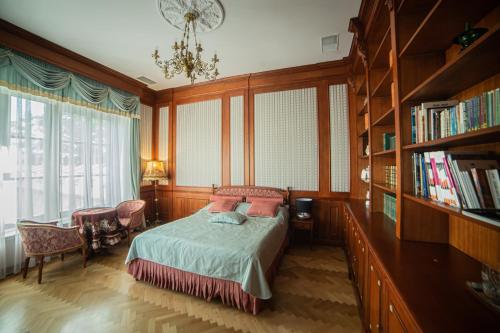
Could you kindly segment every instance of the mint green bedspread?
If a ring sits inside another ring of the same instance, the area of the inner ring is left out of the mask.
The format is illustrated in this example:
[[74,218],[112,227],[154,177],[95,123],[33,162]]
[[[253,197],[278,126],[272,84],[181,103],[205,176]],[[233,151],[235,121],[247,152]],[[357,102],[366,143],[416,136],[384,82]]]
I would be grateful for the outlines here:
[[[241,225],[207,222],[214,213],[207,212],[208,206],[191,216],[151,229],[135,237],[130,248],[126,261],[128,263],[137,258],[143,259],[167,266],[209,277],[240,282],[242,290],[260,299],[270,299],[272,294],[266,279],[265,274],[275,258],[286,235],[288,227],[288,208],[280,207],[276,218],[260,218],[247,216],[247,220]],[[235,211],[245,214],[250,205],[241,202]]]

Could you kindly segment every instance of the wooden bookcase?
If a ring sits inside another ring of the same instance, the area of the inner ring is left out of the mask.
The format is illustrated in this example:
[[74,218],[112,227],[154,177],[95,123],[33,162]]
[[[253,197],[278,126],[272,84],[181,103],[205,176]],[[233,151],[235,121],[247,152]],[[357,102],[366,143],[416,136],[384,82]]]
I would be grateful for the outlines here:
[[[500,229],[462,214],[461,210],[418,197],[413,196],[412,153],[440,150],[471,151],[495,151],[500,153],[500,126],[492,127],[418,144],[411,144],[411,125],[410,108],[423,102],[452,99],[464,100],[496,88],[500,87],[500,4],[493,0],[464,1],[450,0],[389,0],[385,1],[367,1],[359,18],[350,19],[350,31],[356,35],[353,44],[352,92],[355,96],[356,102],[352,111],[357,113],[358,146],[358,178],[362,188],[370,191],[370,210],[375,213],[383,211],[384,192],[396,195],[396,236],[401,239],[449,244],[479,260],[497,266],[500,262]],[[462,52],[459,46],[452,43],[453,38],[463,31],[466,21],[473,26],[488,28],[487,32]],[[386,185],[384,166],[395,165],[397,169],[397,187]],[[382,133],[395,133],[396,141],[395,150],[383,150]],[[370,183],[366,184],[359,178],[362,169],[368,166],[371,172]],[[369,156],[364,156],[364,148],[367,144],[371,147]],[[364,128],[365,112],[369,120],[368,128]]]

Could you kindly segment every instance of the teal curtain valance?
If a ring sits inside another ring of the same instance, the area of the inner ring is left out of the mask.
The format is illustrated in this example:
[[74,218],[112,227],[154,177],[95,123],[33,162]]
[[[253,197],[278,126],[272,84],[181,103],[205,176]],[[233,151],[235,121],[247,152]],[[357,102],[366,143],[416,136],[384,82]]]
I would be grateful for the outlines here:
[[64,70],[35,58],[0,47],[0,85],[10,89],[45,97],[78,105],[89,107],[97,110],[140,119],[140,102],[139,97],[110,87],[101,83]]

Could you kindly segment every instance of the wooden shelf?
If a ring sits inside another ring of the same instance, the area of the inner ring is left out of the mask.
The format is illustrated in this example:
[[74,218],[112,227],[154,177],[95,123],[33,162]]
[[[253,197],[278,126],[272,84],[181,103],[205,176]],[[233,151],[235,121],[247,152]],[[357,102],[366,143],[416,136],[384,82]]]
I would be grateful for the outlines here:
[[371,155],[373,156],[388,156],[395,155],[395,150],[383,150],[385,151],[376,152]]
[[416,197],[412,194],[404,193],[403,196],[404,198],[420,204],[437,210],[473,222],[497,231],[500,231],[500,227],[493,225],[463,214],[462,209],[454,207],[449,206],[426,198]]
[[373,122],[372,126],[379,126],[394,125],[394,108],[390,108],[389,110],[384,113],[378,118]]
[[462,134],[439,139],[425,142],[421,143],[413,144],[403,146],[403,150],[425,150],[431,148],[444,148],[469,145],[500,142],[500,125],[496,126],[492,127],[469,132]]
[[495,26],[482,36],[470,46],[459,54],[456,58],[445,65],[405,96],[402,100],[402,103],[413,100],[419,100],[446,99],[492,76],[500,71],[500,63],[499,59],[500,49],[500,23],[497,23]]
[[369,155],[363,155],[358,157],[361,159],[368,159],[369,157]]
[[390,67],[383,76],[379,83],[378,84],[374,89],[372,93],[372,97],[386,97],[391,95],[392,72],[392,70]]
[[361,137],[368,136],[368,129],[363,130],[360,134],[359,132],[358,137]]
[[391,50],[390,35],[390,26],[389,26],[383,37],[382,41],[374,54],[372,58],[373,58],[372,62],[370,65],[370,69],[385,68],[389,67],[389,51]]
[[388,184],[384,184],[372,182],[373,186],[383,191],[388,192],[395,194],[396,194],[396,188]]
[[464,23],[469,22],[473,25],[498,5],[498,0],[482,0],[480,6],[468,1],[444,0],[438,0],[418,27],[412,36],[400,52],[400,57],[409,55],[430,53],[446,50],[450,45],[453,38],[464,30]]

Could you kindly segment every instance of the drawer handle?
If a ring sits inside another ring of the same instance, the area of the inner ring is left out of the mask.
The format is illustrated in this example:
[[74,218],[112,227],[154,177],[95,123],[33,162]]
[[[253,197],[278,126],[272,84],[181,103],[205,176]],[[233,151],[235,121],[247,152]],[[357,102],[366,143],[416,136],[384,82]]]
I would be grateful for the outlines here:
[[377,280],[377,284],[380,288],[381,285],[381,281],[379,280]]
[[374,266],[370,265],[370,270],[373,271],[373,267]]
[[389,310],[390,312],[394,312],[393,306],[391,303],[389,306]]

